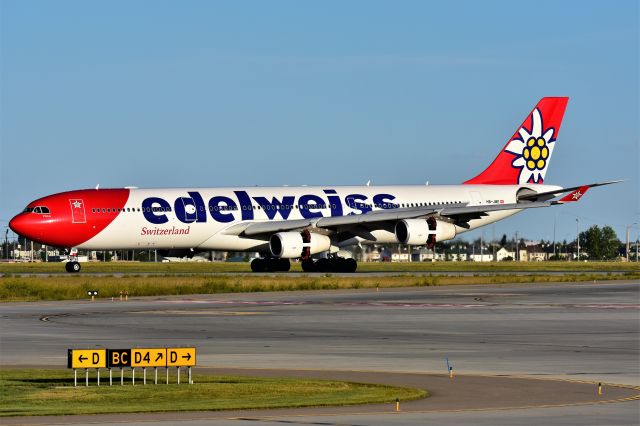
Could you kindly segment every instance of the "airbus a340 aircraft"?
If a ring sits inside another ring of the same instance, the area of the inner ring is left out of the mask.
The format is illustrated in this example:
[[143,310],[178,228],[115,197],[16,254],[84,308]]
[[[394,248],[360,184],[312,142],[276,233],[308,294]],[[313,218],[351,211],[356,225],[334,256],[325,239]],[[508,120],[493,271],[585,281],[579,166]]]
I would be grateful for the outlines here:
[[[541,99],[486,170],[460,185],[347,186],[172,189],[85,189],[54,194],[33,201],[10,222],[11,229],[22,236],[46,245],[74,249],[104,250],[125,249],[258,251],[264,256],[251,262],[252,271],[288,271],[291,259],[300,259],[304,271],[334,271],[355,272],[357,265],[355,260],[336,256],[339,248],[362,243],[397,243],[433,247],[437,241],[451,240],[458,234],[504,219],[525,209],[551,206],[579,200],[589,188],[615,182],[605,182],[566,188],[544,184],[544,179],[557,140],[568,97],[547,97]],[[76,260],[66,264],[67,272],[79,272],[81,266]],[[316,260],[311,256],[327,252],[327,257]]]

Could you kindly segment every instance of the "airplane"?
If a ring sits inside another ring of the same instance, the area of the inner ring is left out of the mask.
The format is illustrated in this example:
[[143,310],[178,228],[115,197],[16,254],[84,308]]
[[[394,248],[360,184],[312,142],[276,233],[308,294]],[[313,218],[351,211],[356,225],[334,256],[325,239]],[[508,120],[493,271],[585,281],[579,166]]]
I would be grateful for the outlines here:
[[[182,189],[97,188],[62,192],[35,200],[11,220],[9,226],[17,234],[45,245],[70,249],[72,254],[79,250],[149,249],[179,251],[196,251],[215,250],[260,252],[261,256],[250,263],[253,272],[289,271],[291,259],[299,259],[305,272],[355,272],[357,265],[355,259],[339,257],[337,253],[344,247],[361,244],[395,243],[433,248],[437,242],[449,240],[464,232],[499,221],[527,209],[548,207],[578,201],[589,188],[620,182],[613,181],[566,187],[549,185],[544,182],[569,97],[545,97],[540,100],[489,166],[478,175],[458,185],[334,186],[208,188]],[[67,272],[80,272],[81,266],[75,259],[66,263]],[[314,258],[325,253],[326,257]]]

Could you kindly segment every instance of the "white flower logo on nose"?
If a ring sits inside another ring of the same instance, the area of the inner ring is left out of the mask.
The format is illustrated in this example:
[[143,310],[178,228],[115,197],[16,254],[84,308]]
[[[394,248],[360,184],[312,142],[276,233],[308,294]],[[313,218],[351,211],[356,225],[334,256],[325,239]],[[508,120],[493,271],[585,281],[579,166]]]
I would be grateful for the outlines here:
[[510,141],[505,150],[510,153],[516,156],[512,163],[512,167],[520,169],[519,180],[519,184],[534,183],[542,183],[544,179],[549,160],[556,142],[553,136],[555,132],[555,128],[549,128],[544,130],[542,119],[539,109],[535,108],[531,117],[532,125],[530,131],[523,125],[518,131],[518,137]]

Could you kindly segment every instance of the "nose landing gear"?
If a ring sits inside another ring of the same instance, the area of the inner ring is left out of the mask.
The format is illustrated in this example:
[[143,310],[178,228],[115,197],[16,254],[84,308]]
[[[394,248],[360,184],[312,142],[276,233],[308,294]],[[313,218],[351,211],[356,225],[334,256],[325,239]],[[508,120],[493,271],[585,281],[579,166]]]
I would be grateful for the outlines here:
[[80,272],[81,268],[81,264],[77,261],[70,261],[65,264],[65,268],[67,272],[71,273],[75,273]]

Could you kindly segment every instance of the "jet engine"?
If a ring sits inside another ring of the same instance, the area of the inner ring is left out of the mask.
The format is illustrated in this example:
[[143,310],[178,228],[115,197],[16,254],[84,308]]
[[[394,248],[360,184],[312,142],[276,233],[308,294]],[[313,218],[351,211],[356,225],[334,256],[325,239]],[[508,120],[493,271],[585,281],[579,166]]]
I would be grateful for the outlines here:
[[431,217],[427,219],[405,219],[396,223],[395,230],[395,234],[398,241],[404,244],[413,245],[422,245],[426,244],[428,248],[434,248],[436,241],[443,241],[453,239],[456,234],[456,230],[455,225]]
[[269,242],[270,251],[273,256],[279,258],[297,258],[308,259],[311,255],[330,250],[331,245],[331,241],[328,236],[309,232],[307,229],[301,232],[283,232],[272,235]]

